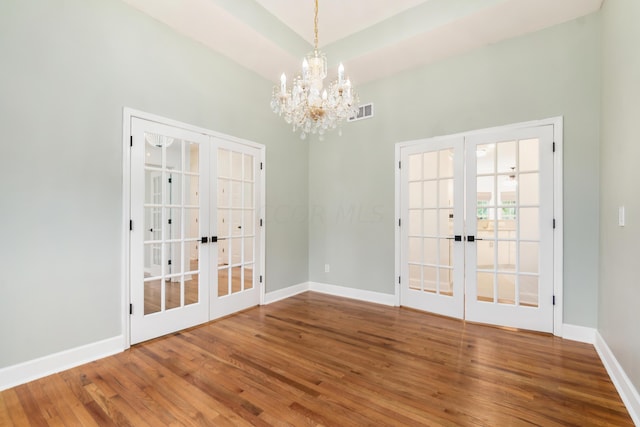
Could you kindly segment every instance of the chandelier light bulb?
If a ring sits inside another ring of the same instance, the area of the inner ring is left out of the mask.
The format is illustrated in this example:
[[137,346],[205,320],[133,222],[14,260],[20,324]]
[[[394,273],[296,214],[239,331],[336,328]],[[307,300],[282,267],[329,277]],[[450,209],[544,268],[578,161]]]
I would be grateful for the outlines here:
[[343,84],[344,76],[344,67],[342,63],[340,63],[338,69],[338,84],[341,85]]
[[286,76],[284,72],[281,76],[281,94],[284,95],[286,94]]

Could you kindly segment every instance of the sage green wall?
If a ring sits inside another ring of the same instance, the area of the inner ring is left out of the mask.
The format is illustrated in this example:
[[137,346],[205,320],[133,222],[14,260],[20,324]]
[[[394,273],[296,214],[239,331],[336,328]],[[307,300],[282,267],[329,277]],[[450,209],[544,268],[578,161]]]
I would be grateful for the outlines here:
[[[0,4],[0,124],[1,215],[0,228],[0,368],[121,334],[122,162],[122,111],[125,106],[266,144],[267,148],[267,213],[277,212],[279,206],[307,206],[307,144],[291,144],[292,134],[268,108],[271,83],[184,37],[117,0],[3,0]],[[267,220],[267,290],[273,290],[307,281],[308,224],[282,216],[276,221]]]
[[[309,276],[312,281],[392,294],[397,279],[394,275],[394,144],[397,142],[564,115],[564,243],[565,323],[593,327],[597,325],[599,123],[600,117],[600,20],[595,14],[526,36],[496,44],[428,66],[358,87],[362,103],[374,102],[376,117],[345,125],[342,137],[332,135],[325,141],[311,141],[310,146],[310,170],[309,187],[310,223]],[[323,271],[327,262],[332,270],[329,274]]]
[[[598,330],[637,389],[640,390],[640,335],[637,330],[640,323],[640,287],[639,283],[640,267],[638,260],[638,242],[640,238],[640,200],[638,194],[640,147],[638,133],[638,126],[640,115],[640,52],[637,47],[640,36],[640,2],[633,0],[606,0],[602,12],[603,37],[602,48],[603,83],[602,90],[602,125],[601,168],[600,281]],[[618,226],[618,206],[626,206],[626,224],[624,228]]]

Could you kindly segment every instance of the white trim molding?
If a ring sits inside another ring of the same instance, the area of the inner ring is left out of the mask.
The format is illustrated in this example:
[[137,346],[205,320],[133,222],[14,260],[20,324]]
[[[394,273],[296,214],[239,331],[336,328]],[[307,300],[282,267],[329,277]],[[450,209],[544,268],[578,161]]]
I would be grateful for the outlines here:
[[315,292],[367,302],[391,306],[396,306],[396,295],[364,290],[342,286],[313,282],[303,283],[267,293],[265,296],[264,304],[269,304],[303,293],[309,291]]
[[316,292],[368,302],[391,306],[396,306],[396,296],[393,294],[389,294],[341,286],[313,282],[309,282],[309,290]]
[[56,353],[8,367],[0,369],[0,391],[13,387],[53,374],[85,364],[96,360],[122,352],[126,348],[124,336],[120,335],[115,337]]
[[640,395],[635,387],[617,360],[615,356],[600,333],[596,330],[595,339],[595,348],[601,360],[629,413],[635,425],[640,426]]
[[560,336],[565,339],[576,341],[589,344],[595,344],[596,330],[595,328],[586,327],[577,325],[567,324],[562,324],[562,332]]
[[263,304],[269,304],[286,299],[305,292],[309,290],[309,283],[307,282],[296,285],[293,285],[285,288],[270,292],[265,293]]

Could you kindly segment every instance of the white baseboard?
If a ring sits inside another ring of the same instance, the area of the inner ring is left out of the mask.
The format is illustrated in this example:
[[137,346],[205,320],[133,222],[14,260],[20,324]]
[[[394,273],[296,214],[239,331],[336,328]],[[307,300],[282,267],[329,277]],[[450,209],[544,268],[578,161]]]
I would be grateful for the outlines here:
[[595,328],[581,326],[569,324],[563,324],[562,329],[562,338],[575,341],[591,344],[595,343],[596,332],[597,332]]
[[278,290],[266,293],[265,292],[264,303],[265,305],[291,297],[309,290],[309,283],[307,282]]
[[117,336],[108,339],[67,350],[15,365],[0,369],[0,391],[13,387],[59,372],[121,352],[125,349],[124,336]]
[[312,291],[336,296],[349,298],[363,301],[391,306],[395,306],[396,302],[396,298],[394,294],[388,294],[340,286],[325,284],[314,282],[309,282],[309,290]]
[[626,374],[613,353],[599,332],[596,332],[595,339],[595,348],[599,355],[601,360],[629,413],[635,425],[640,426],[640,394]]

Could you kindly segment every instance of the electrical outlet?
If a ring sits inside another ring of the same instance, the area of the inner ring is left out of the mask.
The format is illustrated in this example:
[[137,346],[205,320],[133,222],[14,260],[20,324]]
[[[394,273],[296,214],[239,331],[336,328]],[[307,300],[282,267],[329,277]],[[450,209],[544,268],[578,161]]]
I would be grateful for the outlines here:
[[325,273],[329,273],[330,271],[330,266],[329,264],[325,264],[324,269]]

